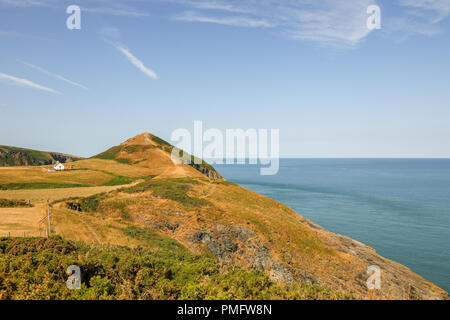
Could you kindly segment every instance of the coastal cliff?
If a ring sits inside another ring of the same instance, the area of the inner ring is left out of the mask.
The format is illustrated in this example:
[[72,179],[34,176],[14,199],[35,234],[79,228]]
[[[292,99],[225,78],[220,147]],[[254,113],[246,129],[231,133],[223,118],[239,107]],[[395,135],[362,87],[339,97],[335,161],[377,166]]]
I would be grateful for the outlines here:
[[62,163],[67,163],[75,161],[81,159],[81,158],[69,155],[59,153],[39,151],[35,150],[6,146],[0,146],[0,166],[34,166],[49,165],[54,163],[58,161]]

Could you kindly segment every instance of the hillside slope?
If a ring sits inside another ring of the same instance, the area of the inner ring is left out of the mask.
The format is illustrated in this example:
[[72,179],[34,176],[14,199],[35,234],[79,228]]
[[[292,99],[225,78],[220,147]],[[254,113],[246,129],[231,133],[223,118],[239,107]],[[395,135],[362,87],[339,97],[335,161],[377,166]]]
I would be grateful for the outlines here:
[[6,146],[0,146],[0,166],[34,166],[49,165],[58,161],[62,163],[66,163],[75,161],[81,159],[81,158],[74,156],[57,153],[40,151],[22,148]]
[[[70,215],[74,215],[84,220],[96,234],[95,240],[87,229],[86,234],[66,232],[70,225],[60,227],[63,235],[69,239],[108,244],[112,231],[105,221],[119,221],[160,233],[177,241],[194,253],[210,252],[224,263],[238,266],[244,269],[264,271],[273,281],[280,283],[301,283],[324,286],[336,292],[343,292],[359,298],[394,299],[444,299],[448,296],[446,292],[425,280],[405,267],[378,255],[374,250],[352,239],[329,232],[302,217],[284,205],[236,185],[222,180],[210,180],[203,178],[178,179],[150,179],[131,187],[127,187],[105,194],[74,200],[78,205],[75,210],[64,201],[55,205],[61,222],[68,221]],[[378,264],[382,271],[382,289],[371,294],[366,287],[367,267]]]
[[[148,132],[135,137],[92,158],[75,162],[78,169],[71,172],[71,180],[90,172],[112,175],[121,178],[114,182],[125,181],[129,184],[97,192],[92,187],[67,189],[67,193],[52,192],[52,220],[53,234],[72,241],[79,241],[93,245],[118,245],[133,248],[140,246],[153,246],[164,241],[174,241],[191,254],[214,258],[220,265],[249,272],[261,272],[275,284],[282,286],[289,294],[262,296],[254,295],[238,297],[287,298],[323,298],[352,297],[364,299],[448,299],[448,293],[414,273],[406,267],[378,255],[375,250],[355,240],[329,232],[301,216],[287,206],[225,180],[209,164],[203,163],[204,172],[186,164],[172,161],[170,154],[173,147]],[[381,290],[372,292],[367,289],[367,268],[372,265],[380,266],[382,273]],[[19,199],[41,199],[31,193],[41,194],[41,190],[0,190],[0,198]],[[41,208],[41,219],[45,214],[45,205],[37,200],[35,208],[27,209],[27,230],[32,230],[34,221],[40,221],[32,215]],[[304,294],[305,287],[290,290],[291,286],[310,286],[333,294],[317,296]],[[219,288],[203,282],[196,284],[199,291],[208,294]],[[12,224],[14,215],[20,216],[18,208],[11,208],[9,214],[9,225],[4,226],[5,231]],[[225,276],[230,269],[216,270],[220,276]],[[172,246],[157,249],[171,252]],[[5,213],[7,209],[0,209],[0,216]],[[180,268],[172,277],[179,276]],[[98,180],[107,178],[95,175]],[[13,195],[25,195],[25,191],[28,198]],[[132,178],[131,185],[126,178]]]
[[223,178],[215,169],[204,161],[197,161],[198,165],[194,161],[196,157],[190,156],[192,161],[186,164],[173,159],[171,154],[174,147],[167,142],[147,132],[137,135],[137,136],[126,141],[118,146],[113,147],[104,152],[92,157],[94,158],[119,161],[118,162],[151,169],[153,173],[161,178],[190,177],[198,177],[205,176],[219,179]]

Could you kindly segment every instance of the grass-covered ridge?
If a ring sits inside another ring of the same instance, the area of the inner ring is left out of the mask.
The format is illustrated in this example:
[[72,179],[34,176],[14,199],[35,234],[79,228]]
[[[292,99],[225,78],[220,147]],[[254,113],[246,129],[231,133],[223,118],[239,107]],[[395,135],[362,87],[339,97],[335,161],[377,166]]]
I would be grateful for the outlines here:
[[186,178],[180,179],[161,179],[147,180],[138,184],[135,186],[120,189],[121,192],[128,193],[137,193],[151,191],[154,196],[165,199],[176,201],[188,207],[195,207],[212,206],[211,202],[205,199],[189,195],[188,192],[192,189],[192,185],[195,185],[199,183],[198,181]]
[[50,164],[58,160],[59,161],[65,162],[64,159],[77,160],[82,158],[53,152],[48,152],[29,149],[9,146],[0,146],[0,166],[37,166],[46,164]]
[[49,153],[40,151],[22,148],[6,146],[0,146],[0,150],[4,151],[6,153],[2,157],[2,161],[9,166],[21,165],[17,162],[18,160],[18,155],[22,156],[22,161],[28,162],[28,165],[38,165],[44,162],[48,162],[53,160]]
[[[183,250],[166,250],[164,245],[158,250],[142,247],[132,249],[127,247],[91,245],[76,242],[66,241],[58,237],[48,239],[38,238],[21,238],[16,239],[0,238],[0,299],[81,299],[85,300],[102,299],[253,299],[344,299],[352,297],[335,293],[323,287],[304,285],[276,285],[264,273],[257,271],[248,272],[236,267],[228,267],[219,263],[217,259],[207,255],[196,255]],[[82,273],[82,288],[78,290],[69,290],[66,286],[66,270],[71,265],[78,265]]]
[[120,163],[127,164],[129,164],[129,161],[127,159],[121,158],[116,158],[117,154],[122,151],[122,146],[115,146],[97,155],[92,157],[92,158],[96,158],[106,160],[114,160]]
[[[97,155],[92,157],[92,159],[114,160],[124,164],[136,165],[146,160],[150,160],[153,156],[151,149],[159,149],[167,153],[171,154],[175,147],[168,142],[154,135],[148,133],[144,133],[137,136],[120,145],[111,148]],[[181,158],[186,158],[186,164],[190,165],[197,170],[201,172],[206,170],[218,174],[214,167],[201,159],[199,159],[181,150],[178,153]],[[145,152],[150,149],[149,153]]]

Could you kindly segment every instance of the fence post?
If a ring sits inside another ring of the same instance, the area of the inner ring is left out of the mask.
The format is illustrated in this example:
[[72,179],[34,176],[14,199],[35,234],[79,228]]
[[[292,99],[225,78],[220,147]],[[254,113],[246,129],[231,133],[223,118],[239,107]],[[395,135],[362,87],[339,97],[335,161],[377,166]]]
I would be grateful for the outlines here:
[[50,237],[51,231],[50,213],[50,211],[49,198],[47,201],[47,211],[48,227],[48,238]]

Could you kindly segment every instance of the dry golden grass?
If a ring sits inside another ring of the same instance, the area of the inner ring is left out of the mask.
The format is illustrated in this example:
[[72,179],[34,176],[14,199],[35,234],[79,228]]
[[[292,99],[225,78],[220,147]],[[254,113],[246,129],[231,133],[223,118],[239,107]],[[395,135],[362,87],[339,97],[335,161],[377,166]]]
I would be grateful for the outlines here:
[[120,229],[125,227],[129,224],[126,224],[113,218],[98,217],[83,213],[83,214],[66,209],[63,204],[59,204],[52,209],[52,220],[54,233],[59,235],[68,240],[81,241],[91,243],[121,245],[132,247],[142,244],[140,241],[126,236]]
[[41,204],[31,208],[0,208],[0,236],[23,236],[25,231],[27,236],[36,236],[43,235],[42,230],[40,232],[39,222],[42,218],[45,211],[45,206]]
[[7,199],[20,199],[29,200],[35,203],[43,202],[47,200],[47,199],[51,201],[73,197],[86,197],[103,192],[107,192],[115,190],[125,186],[103,186],[101,187],[85,187],[71,188],[49,189],[23,190],[0,190],[0,198]]
[[150,174],[158,176],[158,178],[172,178],[195,177],[204,177],[201,173],[195,169],[183,163],[177,163],[172,159],[171,154],[155,147],[150,148],[130,153],[124,151],[119,153],[118,157],[120,158],[127,159],[137,167],[147,168],[151,172]]
[[100,185],[106,183],[112,179],[111,175],[99,171],[81,170],[69,170],[52,172],[48,172],[47,167],[2,167],[0,170],[0,184],[19,183],[53,183],[72,184],[95,185]]
[[89,159],[85,160],[81,160],[73,163],[74,166],[78,168],[83,168],[97,170],[101,170],[109,172],[118,175],[129,177],[142,177],[152,175],[152,171],[150,169],[120,163],[114,160],[94,159]]

